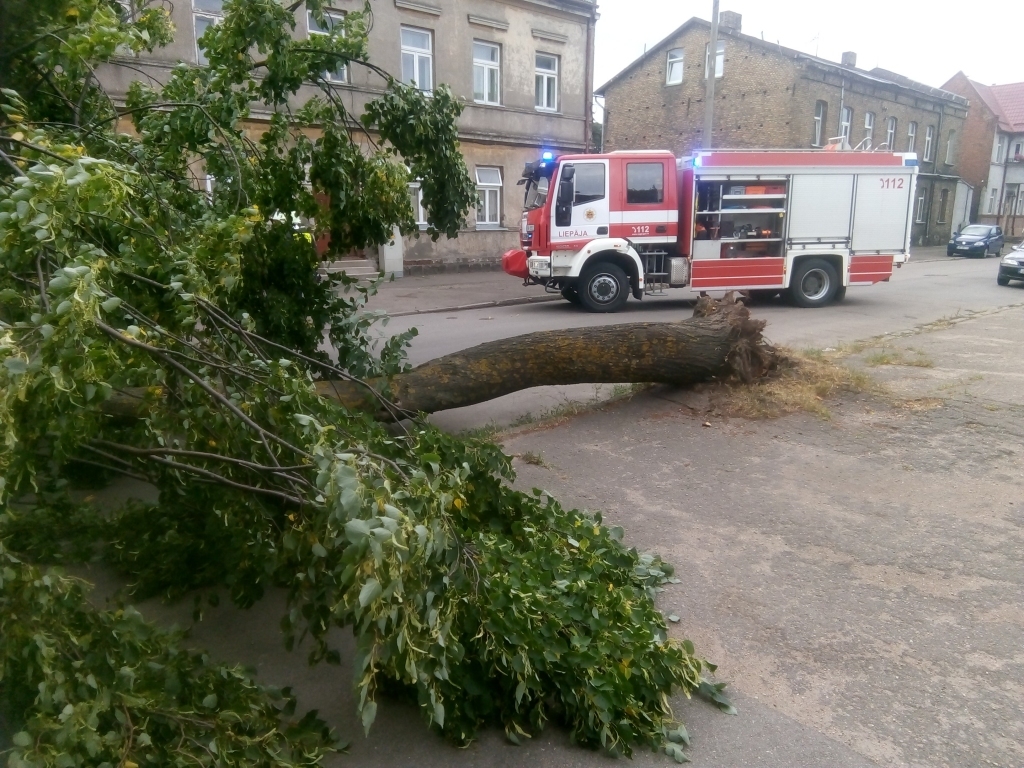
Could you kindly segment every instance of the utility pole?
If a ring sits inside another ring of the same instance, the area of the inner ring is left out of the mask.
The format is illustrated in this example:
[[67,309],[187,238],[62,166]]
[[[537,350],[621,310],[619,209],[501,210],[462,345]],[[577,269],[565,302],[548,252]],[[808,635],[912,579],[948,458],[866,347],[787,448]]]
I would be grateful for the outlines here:
[[706,80],[705,109],[703,133],[703,147],[709,150],[712,146],[712,138],[717,60],[717,51],[719,16],[719,0],[713,0],[713,7],[711,23],[711,34],[706,63],[706,69],[707,75]]

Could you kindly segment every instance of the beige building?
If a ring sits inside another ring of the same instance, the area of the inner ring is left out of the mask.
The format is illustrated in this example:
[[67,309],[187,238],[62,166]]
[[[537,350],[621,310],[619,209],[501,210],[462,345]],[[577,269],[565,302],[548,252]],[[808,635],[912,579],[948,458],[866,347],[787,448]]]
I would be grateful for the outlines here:
[[[370,62],[428,92],[440,82],[449,85],[466,106],[458,124],[468,171],[477,180],[480,202],[457,239],[432,243],[428,237],[407,238],[400,248],[387,248],[388,270],[402,273],[494,267],[506,249],[517,246],[522,202],[518,180],[525,162],[537,159],[542,151],[577,152],[589,149],[594,26],[597,16],[594,0],[372,0],[373,17],[368,46]],[[114,98],[123,97],[132,80],[145,77],[165,81],[171,68],[180,61],[203,63],[203,54],[196,42],[209,25],[218,23],[223,11],[223,0],[188,0],[168,5],[177,34],[172,44],[143,59],[132,59],[105,68],[100,77]],[[383,92],[384,79],[363,67],[353,66],[331,74],[332,86],[353,115],[360,115],[366,102]],[[319,27],[302,6],[296,12],[296,36],[316,35]],[[333,0],[329,17],[363,9],[363,0]],[[410,188],[415,211],[423,218],[417,202],[418,189]],[[312,86],[298,96],[302,101],[316,92]]]

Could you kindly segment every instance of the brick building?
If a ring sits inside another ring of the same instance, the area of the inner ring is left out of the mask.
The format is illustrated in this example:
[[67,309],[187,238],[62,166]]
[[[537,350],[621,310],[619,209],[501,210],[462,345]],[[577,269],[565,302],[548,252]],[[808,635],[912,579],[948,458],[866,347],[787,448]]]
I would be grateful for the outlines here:
[[[741,15],[724,11],[720,17],[719,38],[714,64],[716,83],[712,147],[815,148],[840,138],[854,148],[917,152],[921,164],[911,241],[917,244],[943,244],[953,228],[958,179],[956,162],[968,106],[966,98],[878,69],[867,71],[856,68],[856,54],[846,53],[841,65],[741,33]],[[706,75],[709,69],[710,23],[693,17],[595,91],[605,97],[604,150],[659,148],[682,154],[704,146],[703,128]]]
[[970,104],[964,130],[964,143],[959,165],[960,175],[977,189],[971,220],[1000,225],[1011,236],[1024,235],[1024,83],[988,86],[971,80],[962,72],[958,72],[942,88],[969,99]]
[[[432,242],[427,237],[411,238],[381,252],[380,267],[406,273],[499,266],[502,252],[517,245],[523,193],[516,185],[525,162],[535,160],[544,148],[563,153],[584,151],[590,147],[594,27],[597,17],[595,0],[383,0],[373,3],[373,21],[367,42],[370,60],[395,76],[428,92],[438,83],[447,83],[467,105],[459,121],[460,143],[470,175],[476,178],[480,200],[457,239]],[[177,32],[172,44],[136,58],[115,60],[99,73],[105,89],[122,104],[131,81],[141,78],[164,82],[177,62],[204,63],[204,54],[198,42],[204,30],[222,19],[225,0],[187,0],[166,5]],[[329,74],[330,87],[354,117],[361,115],[364,105],[383,91],[384,80],[365,68],[354,65]],[[301,40],[324,31],[301,2],[294,9],[296,20],[295,36]],[[363,0],[330,0],[325,6],[328,22],[365,7]],[[255,106],[249,131],[258,136],[269,115]],[[417,185],[409,190],[414,211],[426,229]],[[129,14],[156,0],[120,0]],[[309,85],[302,88],[297,101],[302,102],[320,91]],[[375,251],[361,268],[376,270],[378,255]]]

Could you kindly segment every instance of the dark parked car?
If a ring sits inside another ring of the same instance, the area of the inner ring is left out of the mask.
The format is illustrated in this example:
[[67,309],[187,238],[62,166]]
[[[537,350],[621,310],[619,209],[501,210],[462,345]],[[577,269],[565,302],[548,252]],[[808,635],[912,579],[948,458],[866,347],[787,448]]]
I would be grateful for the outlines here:
[[1008,285],[1011,280],[1015,280],[1024,282],[1024,243],[1018,245],[1012,250],[1001,260],[997,279],[998,285]]
[[985,257],[991,254],[1000,255],[1004,240],[1001,228],[997,226],[974,224],[966,227],[948,241],[947,248],[947,256],[980,256]]

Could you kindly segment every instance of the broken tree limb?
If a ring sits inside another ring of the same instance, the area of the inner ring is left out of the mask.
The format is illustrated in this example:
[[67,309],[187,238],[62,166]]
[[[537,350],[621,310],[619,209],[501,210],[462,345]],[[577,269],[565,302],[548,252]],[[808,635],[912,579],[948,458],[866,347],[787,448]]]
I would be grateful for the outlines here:
[[[700,299],[691,318],[679,322],[635,323],[539,332],[498,340],[438,358],[392,378],[388,384],[388,398],[403,411],[429,413],[476,404],[531,387],[588,383],[658,383],[687,385],[718,378],[735,377],[749,383],[775,368],[779,354],[761,337],[765,322],[752,319],[747,308],[729,296],[722,300]],[[363,384],[350,381],[326,380],[317,382],[318,393],[352,409],[380,411],[380,400]],[[142,400],[125,392],[106,402],[105,411],[123,416],[132,414]],[[369,382],[379,391],[386,390],[382,382]]]
[[[731,299],[717,300],[700,299],[692,319],[671,323],[635,323],[539,332],[493,341],[424,363],[411,371],[397,375],[390,382],[390,399],[404,411],[428,413],[472,405],[531,387],[588,383],[660,383],[684,385],[732,375],[748,382],[761,377],[776,365],[777,353],[761,337],[765,322],[751,319],[747,307]],[[373,407],[363,392],[350,382],[322,382],[318,386],[321,393],[351,407]]]

